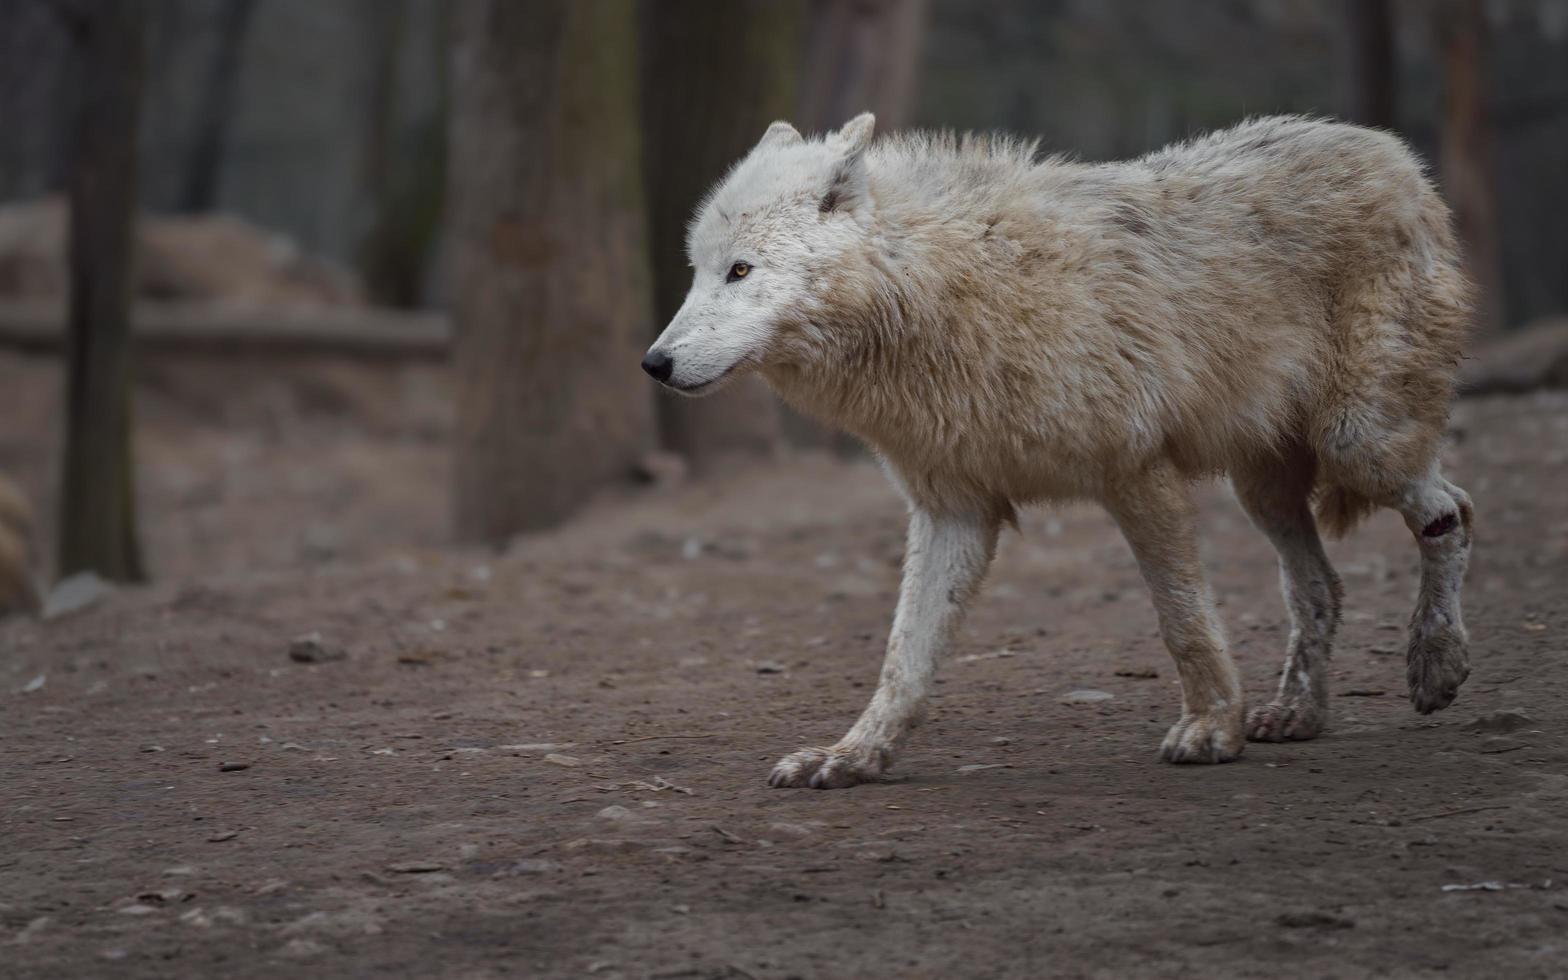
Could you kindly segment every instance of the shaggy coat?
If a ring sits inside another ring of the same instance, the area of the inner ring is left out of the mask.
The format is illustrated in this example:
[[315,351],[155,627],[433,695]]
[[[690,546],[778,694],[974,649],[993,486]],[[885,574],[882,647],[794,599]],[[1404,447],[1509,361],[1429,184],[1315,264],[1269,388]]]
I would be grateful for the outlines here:
[[885,772],[898,743],[919,718],[932,672],[993,552],[997,527],[1025,503],[1082,498],[1103,502],[1120,523],[1153,591],[1163,633],[1183,676],[1184,712],[1162,750],[1171,761],[1224,761],[1242,750],[1242,696],[1198,561],[1187,483],[1194,478],[1228,473],[1248,514],[1278,547],[1293,627],[1280,694],[1245,721],[1247,735],[1271,739],[1315,736],[1326,721],[1325,667],[1339,613],[1340,585],[1318,541],[1317,523],[1338,534],[1378,505],[1399,509],[1422,546],[1424,587],[1411,632],[1410,684],[1417,709],[1445,707],[1468,671],[1457,595],[1470,547],[1470,500],[1435,467],[1470,306],[1446,207],[1410,151],[1389,133],[1299,117],[1263,118],[1126,162],[1092,165],[1037,157],[1035,145],[1006,138],[911,134],[871,142],[871,116],[816,141],[778,122],[701,206],[692,227],[693,292],[644,363],[665,384],[693,394],[755,369],[795,408],[859,435],[882,459],[912,505],[909,563],[881,687],[860,724],[838,745],[790,755],[774,770],[775,785],[844,786]]

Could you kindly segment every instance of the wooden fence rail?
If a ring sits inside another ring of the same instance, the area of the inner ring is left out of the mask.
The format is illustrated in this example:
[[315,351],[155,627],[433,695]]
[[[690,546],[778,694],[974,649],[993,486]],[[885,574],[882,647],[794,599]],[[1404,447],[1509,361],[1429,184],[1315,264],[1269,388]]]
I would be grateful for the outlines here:
[[[407,359],[445,360],[451,345],[452,329],[448,315],[438,312],[411,312],[380,309],[248,309],[206,305],[143,302],[133,309],[133,335],[138,349],[187,351],[328,354]],[[48,303],[0,301],[0,347],[38,353],[59,353],[65,342],[63,307]]]

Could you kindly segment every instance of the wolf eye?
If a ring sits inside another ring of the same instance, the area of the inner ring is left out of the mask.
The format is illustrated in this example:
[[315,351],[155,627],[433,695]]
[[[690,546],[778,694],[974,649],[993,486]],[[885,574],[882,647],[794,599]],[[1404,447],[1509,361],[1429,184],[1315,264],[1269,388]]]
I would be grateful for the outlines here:
[[732,283],[744,278],[748,275],[751,270],[751,266],[745,262],[738,262],[730,267],[726,279],[726,283]]

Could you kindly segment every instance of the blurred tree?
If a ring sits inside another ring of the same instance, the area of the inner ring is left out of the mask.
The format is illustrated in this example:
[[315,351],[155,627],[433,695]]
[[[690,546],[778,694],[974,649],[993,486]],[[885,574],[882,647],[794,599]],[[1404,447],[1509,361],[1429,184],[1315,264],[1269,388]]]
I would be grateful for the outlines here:
[[1489,111],[1489,87],[1487,83],[1489,32],[1482,0],[1449,0],[1434,6],[1438,36],[1443,48],[1443,116],[1439,159],[1442,184],[1454,211],[1456,227],[1464,249],[1467,271],[1479,290],[1475,331],[1480,335],[1503,328],[1502,273],[1492,126]]
[[[824,132],[838,127],[857,114],[869,110],[876,115],[879,134],[906,126],[914,109],[915,79],[927,17],[927,0],[809,0],[798,114],[799,127],[806,131]],[[859,443],[848,434],[830,432],[808,419],[786,412],[785,427],[791,443],[823,446],[848,456],[862,451]],[[1031,7],[1030,17],[1039,13]]]
[[[756,143],[771,120],[790,118],[796,106],[796,86],[800,57],[800,5],[761,0],[737,0],[726,5],[720,17],[709,0],[643,0],[641,11],[644,171],[647,192],[657,333],[679,309],[692,279],[685,248],[686,224],[707,189]],[[750,377],[699,403],[669,395],[658,400],[662,442],[701,470],[726,453],[771,454],[782,440],[781,406],[762,380]]]
[[1360,124],[1394,130],[1396,123],[1395,48],[1391,0],[1344,0],[1351,37],[1351,118]]
[[461,539],[501,543],[513,534],[559,522],[579,507],[592,490],[628,472],[654,436],[652,390],[638,366],[652,325],[644,239],[635,86],[635,15],[631,0],[471,0],[455,7],[448,212],[453,277],[454,355],[458,384],[455,475],[455,527]]
[[[419,125],[410,139],[403,132],[398,80],[407,45],[429,43],[428,38],[409,34],[410,9],[408,0],[382,1],[369,30],[372,52],[367,120],[362,161],[361,193],[371,217],[358,248],[358,265],[373,302],[400,307],[415,307],[423,298],[425,265],[439,234],[445,179],[445,118],[439,113],[428,123]],[[444,35],[448,28],[448,6],[437,8],[435,26]]]
[[916,73],[927,9],[925,0],[811,0],[801,95],[802,127],[820,131],[835,128],[859,113],[868,110],[876,114],[878,131],[885,132],[905,126],[912,110]]
[[58,513],[60,576],[88,569],[113,580],[132,581],[145,577],[136,532],[132,430],[130,309],[136,203],[136,150],[143,57],[145,13],[142,0],[118,0],[112,3],[60,3],[58,7],[76,38],[81,59],[81,102],[77,111],[69,186],[69,319],[67,397],[62,497]]
[[229,126],[235,110],[235,97],[243,44],[255,7],[255,0],[226,0],[216,9],[218,38],[207,67],[207,77],[199,98],[193,123],[194,143],[188,159],[180,192],[179,209],[191,213],[211,211],[216,204]]

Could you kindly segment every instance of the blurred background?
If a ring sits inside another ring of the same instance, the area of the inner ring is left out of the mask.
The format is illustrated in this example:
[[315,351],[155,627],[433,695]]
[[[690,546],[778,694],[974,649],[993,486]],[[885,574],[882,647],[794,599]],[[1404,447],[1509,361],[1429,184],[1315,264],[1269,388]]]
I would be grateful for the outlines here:
[[638,370],[638,358],[687,290],[683,227],[699,195],[778,117],[819,132],[870,108],[881,128],[1003,129],[1041,138],[1044,151],[1089,159],[1127,157],[1254,114],[1296,112],[1337,116],[1399,131],[1431,165],[1452,205],[1481,294],[1477,346],[1511,350],[1513,374],[1468,382],[1519,387],[1562,380],[1561,348],[1519,338],[1561,337],[1568,292],[1568,0],[729,0],[101,0],[0,0],[0,575],[0,604],[28,608],[74,572],[112,580],[230,574],[459,542],[493,544],[566,520],[592,499],[643,493],[788,453],[855,451],[785,411],[757,385],[691,404],[660,395]]

